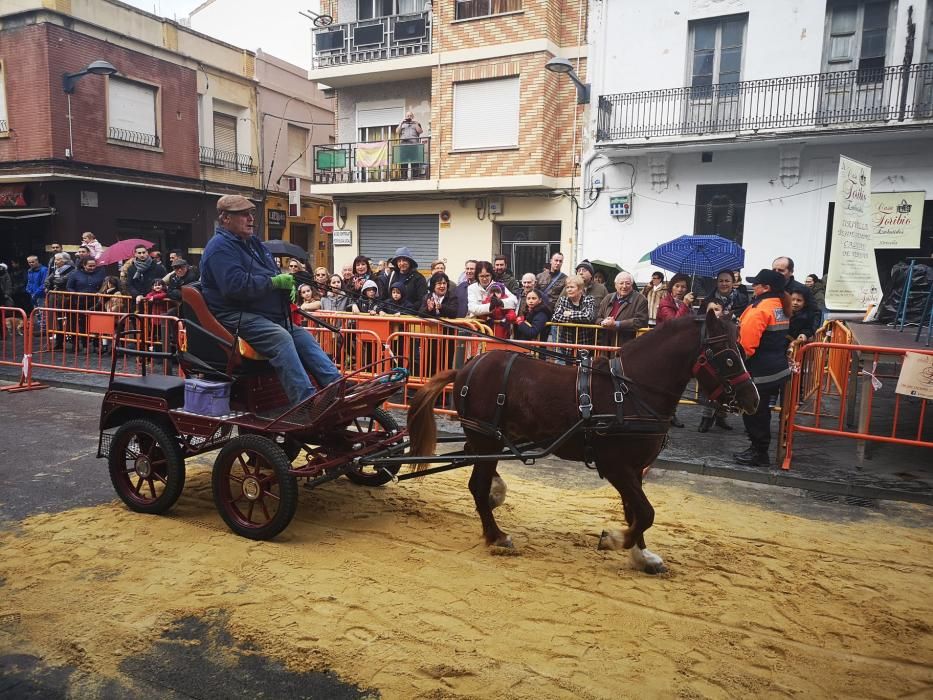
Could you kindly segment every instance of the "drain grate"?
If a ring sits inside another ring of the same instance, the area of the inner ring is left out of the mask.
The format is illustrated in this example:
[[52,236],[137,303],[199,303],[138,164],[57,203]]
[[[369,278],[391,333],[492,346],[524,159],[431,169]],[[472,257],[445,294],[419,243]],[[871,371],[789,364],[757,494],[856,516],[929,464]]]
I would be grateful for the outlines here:
[[843,496],[831,493],[814,491],[808,491],[808,496],[813,499],[821,502],[830,503],[844,503],[847,505],[872,508],[877,506],[877,500],[872,498],[851,495]]

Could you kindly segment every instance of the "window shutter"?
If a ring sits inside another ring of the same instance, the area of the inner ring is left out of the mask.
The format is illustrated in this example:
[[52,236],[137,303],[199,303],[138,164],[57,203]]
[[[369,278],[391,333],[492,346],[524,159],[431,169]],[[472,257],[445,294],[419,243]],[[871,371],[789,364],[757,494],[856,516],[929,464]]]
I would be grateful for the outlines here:
[[290,164],[289,171],[305,174],[307,170],[308,130],[300,127],[288,124],[288,164]]
[[519,129],[519,93],[520,81],[518,77],[454,84],[454,93],[453,147],[457,150],[484,148],[518,147]]
[[116,78],[110,77],[108,91],[108,110],[109,127],[147,135],[156,136],[156,116],[155,112],[156,96],[156,91],[153,87]]
[[359,128],[372,127],[380,127],[391,125],[393,129],[400,123],[404,115],[404,107],[399,106],[397,107],[369,108],[358,108],[357,115],[357,125]]
[[214,112],[214,150],[232,154],[237,154],[237,145],[236,130],[237,122],[236,117],[222,113]]
[[[5,66],[3,62],[0,62],[0,121],[7,122],[8,117],[7,114],[6,95],[5,86]],[[4,131],[9,128],[8,124],[0,125],[0,131]]]

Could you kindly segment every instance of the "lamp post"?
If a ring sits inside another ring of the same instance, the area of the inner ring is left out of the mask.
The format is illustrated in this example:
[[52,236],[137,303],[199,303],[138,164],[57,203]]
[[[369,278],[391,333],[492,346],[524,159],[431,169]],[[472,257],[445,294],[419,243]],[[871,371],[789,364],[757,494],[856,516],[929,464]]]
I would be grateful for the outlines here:
[[545,68],[550,71],[555,73],[568,75],[575,85],[577,92],[577,104],[588,104],[590,100],[590,85],[582,82],[576,74],[570,61],[565,58],[555,57],[546,63]]
[[69,130],[69,147],[66,152],[66,158],[73,158],[73,142],[72,123],[71,94],[75,91],[76,85],[80,78],[86,75],[91,74],[107,76],[116,74],[119,71],[110,63],[103,60],[97,60],[92,62],[84,69],[74,73],[67,73],[63,75],[63,90],[67,97],[67,115]]

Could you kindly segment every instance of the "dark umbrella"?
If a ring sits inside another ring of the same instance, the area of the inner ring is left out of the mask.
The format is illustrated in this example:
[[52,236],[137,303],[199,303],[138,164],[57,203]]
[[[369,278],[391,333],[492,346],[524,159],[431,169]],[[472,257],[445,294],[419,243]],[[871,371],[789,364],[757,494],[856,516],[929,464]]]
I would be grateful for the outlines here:
[[733,270],[741,269],[744,265],[744,249],[732,241],[716,235],[685,235],[656,247],[650,254],[651,263],[669,271],[696,276],[713,277],[723,269]]
[[278,239],[274,239],[263,242],[272,255],[282,257],[292,257],[304,261],[308,260],[308,253],[303,249],[295,244]]
[[105,265],[119,262],[133,257],[135,248],[139,246],[144,246],[148,249],[155,245],[151,242],[144,239],[133,238],[119,241],[105,249],[98,260],[98,264]]
[[608,285],[612,285],[615,277],[618,273],[624,271],[622,267],[614,263],[595,259],[590,261],[595,270],[603,272]]

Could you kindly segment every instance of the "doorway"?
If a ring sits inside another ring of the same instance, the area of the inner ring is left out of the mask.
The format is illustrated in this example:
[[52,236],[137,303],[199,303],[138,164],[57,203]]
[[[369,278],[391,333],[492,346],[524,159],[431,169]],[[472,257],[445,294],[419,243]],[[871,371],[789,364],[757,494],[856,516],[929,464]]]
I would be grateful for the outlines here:
[[502,224],[499,228],[500,248],[501,254],[506,256],[510,270],[517,279],[527,272],[537,274],[547,267],[552,254],[560,251],[561,222],[536,222],[527,224]]

